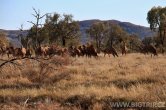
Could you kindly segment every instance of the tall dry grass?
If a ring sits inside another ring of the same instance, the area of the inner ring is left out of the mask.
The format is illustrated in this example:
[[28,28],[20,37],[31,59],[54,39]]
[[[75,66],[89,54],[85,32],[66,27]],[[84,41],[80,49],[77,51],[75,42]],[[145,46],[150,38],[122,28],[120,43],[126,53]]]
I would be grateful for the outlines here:
[[45,109],[49,109],[51,110],[55,108],[60,109],[94,109],[92,110],[110,109],[106,103],[111,101],[142,102],[162,102],[166,100],[166,56],[160,55],[157,57],[143,56],[145,55],[133,53],[135,54],[129,54],[125,56],[121,56],[117,58],[109,57],[104,57],[101,55],[97,58],[87,58],[83,57],[77,58],[56,58],[50,62],[60,61],[64,63],[61,65],[47,64],[47,65],[31,60],[16,61],[23,65],[20,67],[14,66],[10,64],[7,65],[1,69],[0,78],[0,101],[2,108],[13,107],[13,108],[32,109],[40,108],[44,110]]

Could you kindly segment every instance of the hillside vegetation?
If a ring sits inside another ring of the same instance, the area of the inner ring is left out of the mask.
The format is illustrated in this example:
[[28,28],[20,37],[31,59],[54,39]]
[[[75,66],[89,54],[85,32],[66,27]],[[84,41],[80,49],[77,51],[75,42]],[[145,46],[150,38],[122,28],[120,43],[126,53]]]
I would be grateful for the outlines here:
[[[137,25],[127,22],[122,22],[115,20],[107,20],[110,22],[121,26],[127,33],[131,34],[135,34],[139,36],[140,36],[141,40],[142,39],[145,37],[147,37],[154,36],[155,34],[154,32],[150,30],[150,28],[142,26]],[[83,21],[79,21],[79,23],[81,34],[81,42],[83,43],[87,42],[89,38],[86,35],[86,29],[89,29],[92,24],[96,22],[98,22],[101,20],[85,20]],[[20,34],[20,30],[2,30],[6,32],[9,39],[16,45],[17,45],[15,40],[18,40],[17,36]],[[24,30],[22,33],[25,37],[28,34],[28,30]]]
[[[64,57],[66,58],[59,57],[55,57],[50,60],[42,60],[39,62],[35,60],[30,59],[18,60],[14,62],[22,66],[7,64],[1,68],[0,77],[0,105],[2,110],[13,109],[29,109],[52,110],[78,110],[82,109],[103,110],[114,109],[108,104],[111,102],[164,102],[166,99],[166,56],[161,55],[152,58],[147,55],[133,53],[125,56],[121,56],[117,58],[109,57],[103,57],[102,53],[98,58],[90,58],[82,57],[78,58]],[[149,110],[160,108],[145,108]],[[141,109],[139,108],[131,108],[134,110]]]

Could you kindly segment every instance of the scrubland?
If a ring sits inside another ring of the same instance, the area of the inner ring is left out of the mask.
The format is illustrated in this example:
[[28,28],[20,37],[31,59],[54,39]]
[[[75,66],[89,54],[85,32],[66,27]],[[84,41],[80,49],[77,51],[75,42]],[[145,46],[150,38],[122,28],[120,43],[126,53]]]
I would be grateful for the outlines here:
[[[160,55],[157,57],[151,57],[150,55],[146,55],[135,53],[125,55],[115,58],[101,55],[97,58],[93,58],[79,57],[73,58],[65,56],[66,57],[54,57],[49,60],[44,60],[40,62],[30,59],[18,60],[14,62],[20,65],[11,64],[9,63],[0,68],[0,108],[3,110],[19,109],[22,110],[34,109],[45,110],[78,110],[103,110],[120,109],[118,108],[114,108],[109,105],[110,102],[166,102],[166,56]],[[136,110],[142,108],[122,108],[125,109],[131,109]],[[163,108],[147,108],[148,110],[155,109],[165,109]]]

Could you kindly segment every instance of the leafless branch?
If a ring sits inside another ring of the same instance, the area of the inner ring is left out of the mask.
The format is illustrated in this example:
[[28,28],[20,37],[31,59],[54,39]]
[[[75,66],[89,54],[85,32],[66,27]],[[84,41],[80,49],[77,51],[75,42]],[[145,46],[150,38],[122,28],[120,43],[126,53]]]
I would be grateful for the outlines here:
[[15,58],[14,59],[8,60],[0,59],[0,61],[4,61],[0,66],[1,67],[7,64],[8,63],[15,64],[13,65],[22,66],[12,61],[19,60]]
[[36,24],[31,21],[26,21],[28,22],[36,26]]
[[36,19],[37,17],[37,15],[33,14],[32,14]]
[[40,19],[47,15],[47,13],[42,16],[38,18]]
[[[54,61],[55,62],[49,61],[51,59],[51,57],[49,58],[42,58],[32,57],[28,58],[30,57],[24,57],[22,58],[16,58],[9,60],[0,59],[0,61],[4,61],[1,65],[0,63],[0,68],[1,68],[5,65],[9,63],[19,66],[23,66],[14,62],[14,61],[26,59],[29,59],[34,60],[38,62],[42,63],[46,65],[52,64],[59,65],[61,66],[62,64],[58,62]],[[49,67],[55,70],[58,70],[52,67]],[[42,61],[46,61],[47,59],[48,62],[47,63]]]
[[37,16],[38,14],[38,13],[34,7],[32,7],[36,14]]
[[23,24],[20,25],[22,26],[18,29],[21,31],[23,31]]

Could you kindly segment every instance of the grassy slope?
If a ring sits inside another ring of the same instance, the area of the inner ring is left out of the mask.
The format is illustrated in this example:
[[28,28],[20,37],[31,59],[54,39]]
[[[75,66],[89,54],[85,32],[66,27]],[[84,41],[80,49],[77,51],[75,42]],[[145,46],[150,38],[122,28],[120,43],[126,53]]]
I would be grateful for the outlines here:
[[18,107],[22,107],[28,98],[25,109],[29,105],[37,106],[36,102],[37,103],[46,103],[52,106],[48,109],[54,108],[56,101],[59,108],[59,103],[67,105],[75,104],[74,100],[90,100],[89,103],[100,103],[100,105],[94,104],[94,109],[102,107],[100,101],[105,102],[106,99],[110,99],[106,101],[117,101],[121,100],[126,101],[132,101],[139,102],[137,101],[145,102],[166,101],[166,56],[162,56],[151,58],[150,56],[146,56],[139,54],[129,54],[126,56],[121,56],[117,58],[109,57],[100,57],[97,59],[93,58],[89,59],[85,58],[70,58],[72,62],[65,66],[61,67],[56,67],[56,71],[48,68],[47,66],[37,65],[36,63],[34,66],[34,61],[26,61],[22,62],[16,61],[21,64],[26,64],[21,69],[15,68],[9,64],[1,69],[0,78],[0,102],[3,107],[14,106],[9,103],[15,103]]

